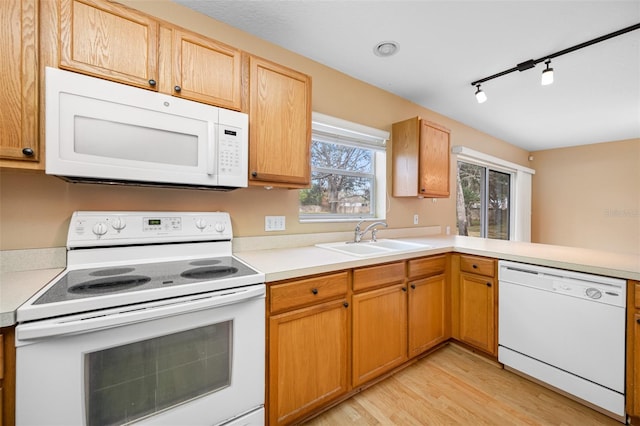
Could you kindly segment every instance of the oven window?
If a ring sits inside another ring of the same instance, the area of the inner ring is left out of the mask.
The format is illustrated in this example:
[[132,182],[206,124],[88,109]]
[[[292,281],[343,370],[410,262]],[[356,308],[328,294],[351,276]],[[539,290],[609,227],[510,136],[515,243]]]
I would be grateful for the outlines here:
[[85,373],[87,425],[114,425],[130,422],[213,392],[230,385],[231,376],[232,320],[186,331],[85,354]]

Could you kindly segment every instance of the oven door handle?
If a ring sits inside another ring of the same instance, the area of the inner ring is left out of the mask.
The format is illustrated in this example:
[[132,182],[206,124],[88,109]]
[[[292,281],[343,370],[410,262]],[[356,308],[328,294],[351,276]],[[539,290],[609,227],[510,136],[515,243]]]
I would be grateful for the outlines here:
[[265,284],[245,288],[235,289],[225,292],[219,292],[188,296],[174,299],[151,302],[143,304],[117,308],[96,312],[92,312],[66,317],[17,325],[16,330],[16,344],[19,345],[20,341],[25,341],[65,335],[79,334],[131,324],[197,311],[243,302],[252,299],[265,297]]

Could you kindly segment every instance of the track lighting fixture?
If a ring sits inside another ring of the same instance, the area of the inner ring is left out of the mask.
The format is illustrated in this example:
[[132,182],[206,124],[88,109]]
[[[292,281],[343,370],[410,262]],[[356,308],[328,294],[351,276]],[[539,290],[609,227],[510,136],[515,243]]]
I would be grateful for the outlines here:
[[546,85],[553,83],[553,68],[550,67],[551,59],[555,58],[612,38],[635,30],[640,29],[640,23],[633,25],[579,44],[571,47],[545,56],[536,60],[532,59],[523,62],[509,69],[475,81],[470,84],[477,88],[475,94],[479,103],[485,102],[487,98],[485,93],[480,88],[481,84],[488,81],[511,73],[517,71],[521,72],[535,67],[538,63],[545,62],[546,66],[546,70],[543,70],[541,84]]
[[554,80],[553,68],[550,68],[550,66],[551,60],[546,60],[548,61],[545,61],[546,66],[546,70],[543,70],[541,78],[541,85],[544,85],[543,86],[552,84]]
[[478,103],[484,103],[487,99],[487,97],[484,91],[480,88],[480,84],[477,84],[477,90],[475,93],[476,98]]

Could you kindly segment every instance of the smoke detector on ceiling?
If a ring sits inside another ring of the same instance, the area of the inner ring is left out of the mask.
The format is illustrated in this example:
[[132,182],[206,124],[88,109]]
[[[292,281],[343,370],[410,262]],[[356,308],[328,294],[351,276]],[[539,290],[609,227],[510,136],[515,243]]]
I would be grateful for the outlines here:
[[399,51],[399,43],[392,41],[382,41],[375,45],[373,51],[375,55],[382,57],[387,57],[391,56],[395,54]]

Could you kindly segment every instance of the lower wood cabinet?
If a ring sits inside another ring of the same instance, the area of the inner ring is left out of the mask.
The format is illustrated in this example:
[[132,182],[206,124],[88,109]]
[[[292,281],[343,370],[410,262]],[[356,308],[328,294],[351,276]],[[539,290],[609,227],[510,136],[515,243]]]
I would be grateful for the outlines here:
[[453,287],[452,316],[454,324],[453,331],[453,337],[494,357],[497,356],[497,285],[496,276],[497,262],[493,259],[478,256],[460,255],[452,255],[452,277]]
[[353,364],[352,383],[355,388],[400,365],[407,360],[407,304],[406,293],[407,289],[405,283],[401,283],[358,294],[352,296],[353,314]]
[[443,255],[409,260],[407,269],[408,283],[408,358],[413,358],[447,340],[451,337],[450,289],[447,271],[448,256]]
[[7,327],[5,328],[0,328],[0,426],[11,426],[15,424],[15,346],[14,342],[15,338],[15,327]]
[[[270,312],[285,311],[268,317],[267,392],[267,417],[270,425],[291,424],[346,393],[349,388],[349,370],[350,308],[346,297],[348,286],[348,271],[334,274],[270,285]],[[282,294],[289,294],[291,298],[284,298]]]

